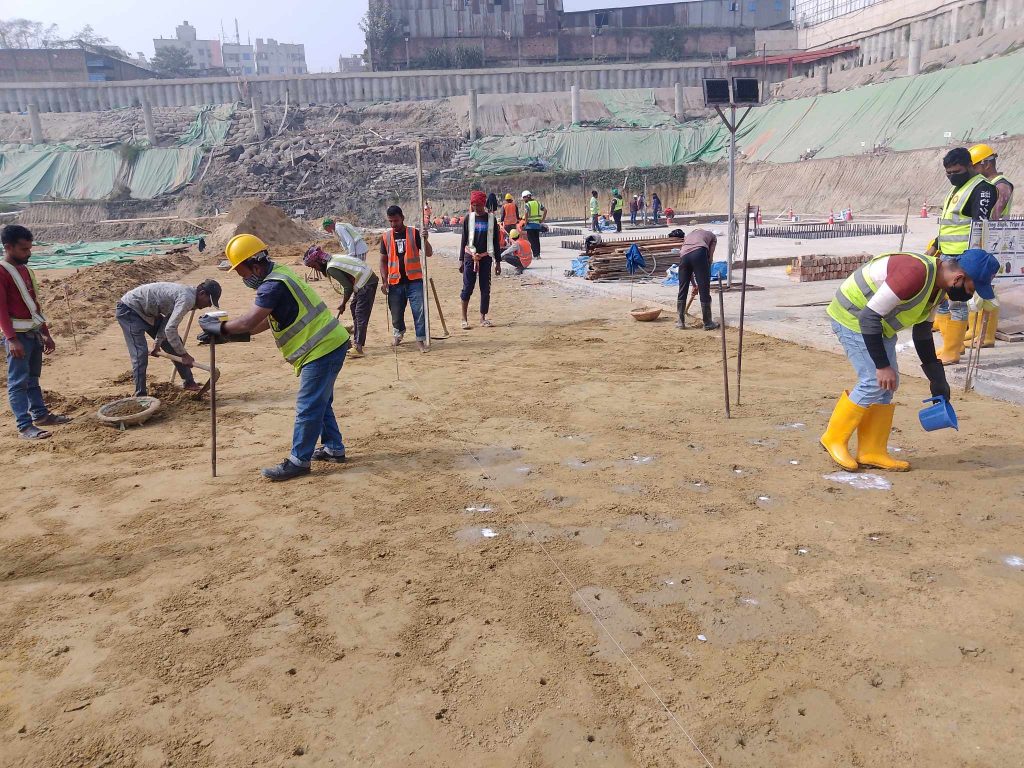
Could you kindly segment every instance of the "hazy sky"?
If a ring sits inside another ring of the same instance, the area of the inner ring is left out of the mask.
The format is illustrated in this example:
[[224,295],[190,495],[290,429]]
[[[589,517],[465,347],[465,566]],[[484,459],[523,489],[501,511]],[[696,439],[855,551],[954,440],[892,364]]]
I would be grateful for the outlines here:
[[[237,16],[242,40],[272,37],[280,42],[305,43],[308,68],[312,72],[337,70],[339,54],[361,53],[365,46],[358,23],[367,8],[367,0],[291,0],[250,0],[229,2],[225,0],[178,0],[172,3],[142,3],[134,0],[2,0],[2,19],[21,17],[58,25],[62,32],[69,35],[90,23],[98,33],[131,53],[142,51],[148,58],[154,54],[152,39],[156,37],[175,37],[174,27],[187,19],[195,28],[200,39],[219,39],[222,25],[226,36],[234,37],[234,20]],[[580,10],[605,7],[651,4],[660,0],[564,0],[565,10]]]

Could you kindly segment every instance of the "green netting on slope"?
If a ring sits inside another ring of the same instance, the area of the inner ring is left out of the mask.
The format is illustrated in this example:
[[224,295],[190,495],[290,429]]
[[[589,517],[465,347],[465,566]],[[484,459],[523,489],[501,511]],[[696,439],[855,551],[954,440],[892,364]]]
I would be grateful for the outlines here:
[[[980,63],[820,96],[776,102],[753,110],[741,128],[737,144],[747,160],[778,163],[793,162],[810,155],[819,158],[850,156],[872,151],[878,145],[898,152],[950,144],[944,133],[952,133],[952,142],[965,143],[1006,135],[1024,135],[1024,51]],[[544,132],[527,136],[485,138],[474,143],[470,154],[481,173],[497,173],[529,169],[592,170],[673,165],[688,162],[712,162],[724,158],[728,139],[718,119],[698,121],[654,131],[623,131],[576,129]],[[652,135],[667,136],[664,141],[652,140]]]
[[190,245],[199,241],[200,236],[172,237],[155,240],[136,240],[81,242],[69,244],[60,244],[36,242],[33,247],[31,266],[38,270],[87,267],[111,261],[129,263],[135,258],[152,255],[164,255],[178,247]]
[[233,105],[226,105],[210,106],[200,107],[196,118],[190,125],[188,130],[177,140],[176,144],[180,146],[202,147],[207,148],[221,144],[225,141],[230,125],[230,120],[234,109]]
[[653,89],[637,89],[633,90],[602,90],[595,93],[617,122],[633,127],[647,128],[679,125],[673,117],[657,107]]

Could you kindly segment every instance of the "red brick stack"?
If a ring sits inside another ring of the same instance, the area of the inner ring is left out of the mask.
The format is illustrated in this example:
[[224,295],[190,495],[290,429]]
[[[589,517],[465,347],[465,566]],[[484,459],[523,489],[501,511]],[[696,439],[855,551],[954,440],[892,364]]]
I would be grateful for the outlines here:
[[843,256],[821,255],[803,255],[795,257],[789,271],[789,278],[796,282],[805,282],[836,279],[844,279],[856,269],[866,263],[874,257],[870,254],[863,253],[854,255]]

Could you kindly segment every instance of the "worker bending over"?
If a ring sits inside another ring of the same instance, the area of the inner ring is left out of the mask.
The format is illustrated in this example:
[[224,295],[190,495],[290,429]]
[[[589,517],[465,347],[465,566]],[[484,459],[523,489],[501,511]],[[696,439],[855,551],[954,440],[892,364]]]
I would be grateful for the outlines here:
[[504,261],[514,267],[517,275],[521,275],[525,269],[529,267],[532,262],[532,253],[529,241],[521,237],[518,230],[513,229],[509,231],[509,246],[502,252],[501,257]]
[[[147,396],[147,373],[149,356],[157,356],[160,349],[181,358],[182,362],[174,364],[186,391],[198,391],[202,388],[196,382],[192,373],[193,357],[187,352],[178,328],[186,313],[212,306],[218,308],[222,290],[217,280],[208,279],[195,287],[166,281],[141,285],[125,293],[116,304],[115,316],[124,336],[131,361],[134,386],[134,397]],[[152,350],[148,345],[147,337],[154,340]]]
[[[997,189],[983,177],[974,171],[970,153],[966,148],[960,147],[948,152],[942,159],[947,178],[953,188],[945,199],[939,225],[938,237],[929,250],[930,255],[937,253],[943,258],[957,257],[968,249],[972,222],[991,218],[997,199]],[[968,323],[968,309],[965,303],[950,297],[950,302],[944,302],[939,306],[936,323],[943,339],[943,346],[938,356],[944,365],[959,363],[964,346],[964,340]]]
[[[897,332],[912,327],[912,339],[933,396],[949,399],[950,392],[942,363],[937,358],[931,333],[932,314],[944,296],[963,302],[974,294],[987,299],[994,297],[991,282],[999,267],[996,257],[980,249],[971,249],[948,261],[915,252],[883,254],[857,270],[842,283],[827,310],[834,330],[859,380],[854,389],[843,392],[819,441],[839,467],[852,471],[863,465],[887,470],[906,471],[910,463],[889,456],[887,446],[895,409],[892,400],[900,382],[896,354]],[[849,441],[855,430],[858,435],[857,457],[850,454]]]
[[363,356],[366,337],[379,283],[376,275],[367,263],[368,246],[359,231],[350,224],[326,218],[322,222],[324,230],[335,235],[344,251],[344,257],[332,257],[333,264],[325,264],[323,268],[312,267],[333,279],[332,286],[337,292],[340,286],[343,298],[338,308],[338,313],[343,313],[350,299],[353,322],[353,348],[349,356],[357,358]]
[[7,389],[9,402],[20,438],[32,440],[47,439],[53,434],[41,427],[67,424],[72,418],[50,412],[45,403],[39,381],[41,376],[44,354],[51,354],[56,347],[40,305],[38,285],[33,271],[28,267],[33,241],[32,232],[21,225],[6,225],[0,232],[0,238],[4,251],[4,259],[0,264],[0,328],[3,334],[7,360]]
[[[1004,219],[1012,215],[1012,209],[1014,186],[1008,179],[997,170],[997,155],[989,145],[979,144],[969,148],[974,171],[982,176],[996,188],[996,201],[993,208],[992,220]],[[969,312],[967,331],[964,338],[965,347],[973,342],[977,334],[981,334],[984,327],[983,347],[988,348],[994,346],[999,317],[998,300],[991,302],[981,302],[976,298],[974,303],[984,305]]]
[[425,304],[426,298],[421,257],[430,258],[433,252],[427,233],[405,225],[404,213],[398,205],[392,205],[386,210],[390,228],[383,233],[380,247],[381,291],[387,296],[392,322],[393,346],[398,346],[402,341],[406,331],[405,310],[408,305],[412,311],[417,344],[421,352],[427,353]]
[[478,280],[480,289],[480,327],[492,327],[488,317],[491,288],[491,268],[493,263],[494,275],[501,275],[501,259],[500,234],[496,216],[485,209],[486,197],[482,191],[473,191],[470,200],[470,213],[463,222],[461,243],[459,253],[459,270],[463,276],[463,287],[461,292],[462,328],[469,329],[468,312],[469,301]]
[[254,306],[240,318],[225,321],[206,315],[200,318],[200,325],[212,343],[247,339],[249,334],[257,334],[270,329],[276,344],[287,362],[292,364],[299,382],[291,454],[278,465],[262,470],[262,475],[273,481],[283,481],[310,473],[311,460],[340,463],[345,461],[346,451],[333,407],[335,382],[342,368],[349,346],[349,334],[313,289],[295,271],[271,261],[267,245],[253,234],[240,234],[230,239],[225,250],[229,265],[256,294]]
[[546,207],[534,199],[531,192],[525,189],[522,193],[523,207],[522,215],[526,223],[522,229],[526,232],[535,259],[541,259],[540,235],[548,214]]
[[696,281],[696,289],[700,296],[703,325],[704,330],[714,330],[720,328],[720,324],[712,319],[712,309],[710,289],[710,271],[717,245],[717,236],[712,232],[701,229],[695,229],[685,236],[680,247],[680,259],[678,267],[679,287],[677,297],[677,308],[678,320],[675,327],[685,329],[686,294],[692,279]]

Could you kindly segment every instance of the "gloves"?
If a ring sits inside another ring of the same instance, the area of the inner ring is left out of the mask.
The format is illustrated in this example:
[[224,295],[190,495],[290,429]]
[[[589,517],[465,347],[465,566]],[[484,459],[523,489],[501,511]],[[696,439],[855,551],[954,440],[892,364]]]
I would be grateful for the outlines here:
[[921,368],[928,379],[930,384],[930,392],[933,397],[941,396],[948,402],[951,397],[950,388],[946,378],[944,366],[941,361],[937,360],[928,363],[922,364]]
[[998,299],[988,300],[984,299],[977,295],[975,295],[968,303],[968,309],[972,312],[987,312],[999,309],[999,304]]
[[199,318],[199,325],[203,331],[211,336],[221,336],[223,322],[218,318],[205,314]]
[[249,342],[252,336],[248,333],[234,334],[213,334],[205,331],[197,336],[197,340],[200,345],[217,344],[240,342]]

